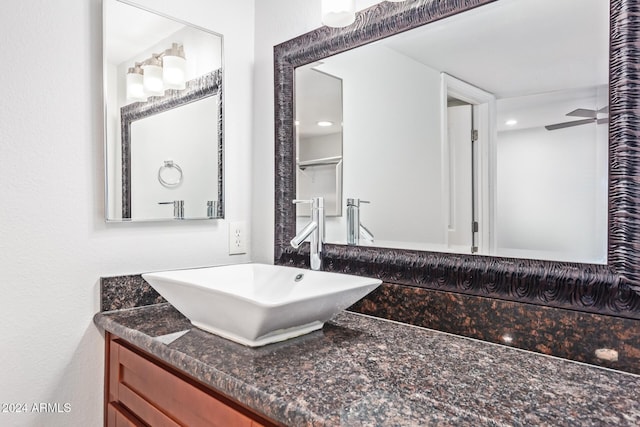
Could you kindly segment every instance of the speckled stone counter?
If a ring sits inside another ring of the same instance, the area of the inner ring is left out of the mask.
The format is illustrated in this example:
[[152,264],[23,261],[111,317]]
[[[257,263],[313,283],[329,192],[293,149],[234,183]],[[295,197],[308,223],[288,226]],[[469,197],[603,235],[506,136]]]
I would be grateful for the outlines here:
[[208,385],[276,421],[293,426],[377,426],[472,425],[504,426],[535,425],[565,426],[640,425],[640,377],[446,334],[346,312],[340,314],[319,331],[289,341],[251,349],[197,329],[170,305],[166,303],[131,309],[99,313],[93,319],[99,327],[121,337]]

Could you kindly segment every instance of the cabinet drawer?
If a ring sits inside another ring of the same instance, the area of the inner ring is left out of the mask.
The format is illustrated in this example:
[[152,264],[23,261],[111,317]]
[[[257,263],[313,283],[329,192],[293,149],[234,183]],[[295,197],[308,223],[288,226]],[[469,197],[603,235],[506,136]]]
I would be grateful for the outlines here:
[[113,404],[107,404],[107,427],[144,427],[144,425],[133,418],[126,414],[118,407]]
[[[109,359],[108,398],[107,419],[110,411],[115,411],[117,407],[110,408],[114,403],[125,408],[146,425],[155,426],[183,426],[196,427],[200,426],[223,427],[257,427],[262,425],[246,415],[233,408],[210,393],[168,370],[149,358],[113,340],[110,343]],[[132,426],[137,424],[113,423],[107,421],[108,426]]]

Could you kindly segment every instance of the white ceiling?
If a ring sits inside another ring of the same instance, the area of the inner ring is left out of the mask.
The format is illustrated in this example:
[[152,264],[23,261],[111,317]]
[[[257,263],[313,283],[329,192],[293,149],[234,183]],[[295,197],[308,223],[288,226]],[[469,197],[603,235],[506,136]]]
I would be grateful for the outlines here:
[[105,56],[108,63],[119,64],[130,59],[154,45],[160,40],[167,38],[185,26],[181,23],[133,6],[117,1],[105,1]]
[[[498,98],[498,130],[504,130],[504,119],[517,118],[519,123],[515,128],[540,126],[573,120],[565,114],[576,108],[598,109],[604,106],[607,100],[609,36],[609,0],[500,0],[490,4],[377,42],[382,45],[439,71],[444,72],[493,94]],[[315,110],[326,111],[328,106],[316,105],[322,101],[316,100]],[[299,109],[300,116],[308,114]]]
[[608,84],[609,0],[501,0],[464,13],[385,39],[381,43],[432,68],[454,76],[501,98]]

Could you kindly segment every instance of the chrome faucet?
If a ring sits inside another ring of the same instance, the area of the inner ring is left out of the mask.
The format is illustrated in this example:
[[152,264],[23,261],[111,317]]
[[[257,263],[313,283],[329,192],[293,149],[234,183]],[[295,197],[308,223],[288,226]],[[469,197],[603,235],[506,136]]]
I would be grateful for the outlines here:
[[374,236],[360,221],[359,209],[361,203],[370,203],[369,201],[359,200],[361,199],[347,198],[347,245],[358,245],[361,237],[369,243],[373,243]]
[[163,205],[173,205],[173,214],[175,219],[184,219],[184,201],[182,200],[174,200],[176,201],[162,202],[158,202],[158,204]]
[[218,209],[217,208],[218,203],[217,201],[213,201],[209,200],[211,201],[207,201],[207,217],[210,218],[217,218],[217,213]]
[[325,224],[324,203],[323,197],[315,197],[311,200],[293,200],[293,204],[307,203],[311,203],[311,220],[290,242],[294,248],[298,248],[306,238],[310,236],[310,264],[312,270],[322,270],[323,245],[325,236],[324,229]]

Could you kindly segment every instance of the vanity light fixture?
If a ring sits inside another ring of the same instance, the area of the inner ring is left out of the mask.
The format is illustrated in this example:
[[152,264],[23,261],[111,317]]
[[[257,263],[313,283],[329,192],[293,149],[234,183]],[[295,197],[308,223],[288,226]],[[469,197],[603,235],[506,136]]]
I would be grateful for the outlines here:
[[330,121],[318,121],[316,124],[321,127],[328,127],[333,126],[334,123]]
[[[352,24],[355,20],[355,0],[322,0],[321,7],[321,20],[323,24],[329,27],[344,27]],[[406,0],[386,0],[390,2],[401,2]]]
[[186,61],[183,46],[176,43],[173,43],[171,48],[166,50],[163,57],[163,81],[166,89],[184,90],[186,86]]
[[134,67],[129,68],[127,73],[126,80],[126,99],[129,101],[145,101],[147,97],[144,90],[143,81],[143,71],[140,63],[136,63]]
[[518,121],[514,119],[510,119],[505,122],[505,125],[510,126],[515,126],[518,122]]
[[143,82],[145,93],[149,96],[162,96],[164,93],[164,85],[162,77],[163,73],[162,64],[162,59],[158,56],[155,55],[145,61],[142,66],[143,72]]
[[127,101],[144,101],[150,96],[163,96],[166,89],[184,90],[186,86],[186,62],[183,45],[176,43],[172,43],[172,46],[159,54],[155,53],[150,57],[141,62],[136,62],[134,67],[128,68],[126,79],[126,91]]
[[352,24],[355,20],[355,0],[322,0],[321,6],[322,22],[325,25],[331,27],[344,27]]

